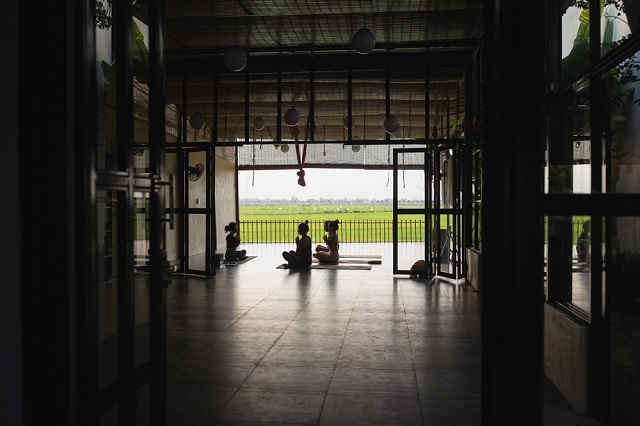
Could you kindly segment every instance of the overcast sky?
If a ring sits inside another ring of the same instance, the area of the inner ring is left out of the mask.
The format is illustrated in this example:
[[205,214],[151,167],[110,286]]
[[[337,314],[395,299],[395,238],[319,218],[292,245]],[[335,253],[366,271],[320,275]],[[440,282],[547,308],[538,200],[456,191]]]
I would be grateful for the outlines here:
[[[306,187],[298,186],[297,170],[290,170],[256,171],[255,175],[250,171],[240,171],[239,176],[239,199],[249,198],[260,199],[288,199],[295,197],[300,200],[326,198],[330,199],[357,198],[380,200],[393,198],[393,172],[379,170],[322,169],[309,168],[305,170]],[[405,172],[404,179],[400,181],[399,199],[423,199],[424,183],[421,172]]]

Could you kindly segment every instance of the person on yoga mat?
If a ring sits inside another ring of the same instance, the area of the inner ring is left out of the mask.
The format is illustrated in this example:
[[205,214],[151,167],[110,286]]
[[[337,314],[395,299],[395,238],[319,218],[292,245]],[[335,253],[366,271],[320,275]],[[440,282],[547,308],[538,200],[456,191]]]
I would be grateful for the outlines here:
[[231,222],[225,226],[224,230],[229,233],[226,237],[226,243],[225,260],[230,261],[238,260],[242,260],[247,257],[246,250],[236,250],[240,243],[240,238],[238,234],[239,231],[237,222]]
[[311,238],[307,235],[309,231],[308,221],[298,224],[298,232],[299,236],[295,236],[296,250],[284,251],[282,255],[288,264],[284,264],[285,268],[298,269],[305,269],[310,267],[312,262],[312,251],[311,244],[312,246]]
[[[326,245],[318,244],[315,249],[316,252],[320,252],[321,251],[325,252],[329,251],[328,247]],[[328,227],[331,220],[325,220],[324,225],[324,232],[327,233],[328,233]],[[327,235],[324,235],[323,237],[326,242]]]
[[321,263],[336,264],[339,262],[339,241],[337,233],[339,226],[339,220],[325,222],[325,224],[328,234],[324,236],[324,240],[326,247],[320,245],[316,247],[316,252],[314,255]]

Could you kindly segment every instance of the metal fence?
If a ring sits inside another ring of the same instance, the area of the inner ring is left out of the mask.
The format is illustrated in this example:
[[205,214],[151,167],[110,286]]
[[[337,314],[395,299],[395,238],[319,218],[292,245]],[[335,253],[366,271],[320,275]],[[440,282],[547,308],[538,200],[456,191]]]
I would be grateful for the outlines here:
[[[293,242],[297,234],[298,221],[242,221],[240,225],[240,232],[242,241],[248,243],[270,243]],[[341,221],[338,230],[339,240],[346,243],[393,242],[393,220],[355,220],[353,221]],[[425,242],[425,220],[400,220],[398,224],[398,241],[403,242]],[[322,241],[322,237],[325,233],[324,228],[324,221],[309,221],[309,235],[314,242]]]
[[[293,242],[297,234],[298,221],[279,221],[269,220],[267,221],[242,221],[240,225],[241,240],[246,243],[274,243]],[[354,220],[340,222],[338,233],[340,242],[358,243],[379,242],[393,242],[393,220]],[[425,242],[425,220],[399,220],[398,225],[398,242]],[[324,234],[324,221],[309,221],[309,235],[313,241],[321,242]],[[574,245],[582,231],[584,220],[577,220],[572,222],[573,230]],[[545,234],[548,225],[545,220]]]

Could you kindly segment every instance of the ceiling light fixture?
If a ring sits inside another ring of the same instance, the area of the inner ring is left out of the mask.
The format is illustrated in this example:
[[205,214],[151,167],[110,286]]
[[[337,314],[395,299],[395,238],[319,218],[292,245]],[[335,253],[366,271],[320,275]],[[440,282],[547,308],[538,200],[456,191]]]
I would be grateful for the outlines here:
[[300,115],[298,111],[292,106],[293,107],[289,109],[285,112],[284,117],[285,122],[290,126],[294,126],[297,125],[300,119]]
[[197,130],[201,129],[205,126],[206,122],[206,121],[202,113],[198,112],[197,112],[193,114],[192,114],[189,120],[191,127]]
[[360,3],[360,7],[363,14],[364,23],[363,27],[356,32],[353,36],[351,41],[354,49],[360,54],[368,54],[374,49],[376,41],[374,34],[367,28],[366,21],[366,6]]
[[375,37],[371,31],[367,28],[360,28],[354,35],[352,39],[352,46],[358,53],[363,54],[367,54],[371,52],[374,48],[376,42]]
[[254,125],[254,129],[260,131],[264,129],[265,124],[264,119],[260,116],[259,116],[255,118],[253,123]]
[[247,63],[247,55],[245,51],[240,47],[234,46],[227,50],[225,54],[224,61],[226,67],[230,70],[236,72],[240,71],[244,69]]
[[236,16],[237,5],[237,1],[234,5],[234,42],[236,45],[227,50],[224,57],[224,63],[227,68],[232,71],[236,72],[240,71],[246,67],[247,63],[247,53],[241,48],[237,46],[237,14]]
[[393,115],[389,115],[385,120],[383,125],[385,132],[390,133],[388,134],[393,134],[399,130],[400,129],[400,125],[399,121],[397,117]]
[[[194,112],[189,119],[189,122],[192,128],[199,130],[203,128],[206,124],[205,118],[203,114],[199,112]],[[199,79],[196,73],[196,107],[199,102]]]

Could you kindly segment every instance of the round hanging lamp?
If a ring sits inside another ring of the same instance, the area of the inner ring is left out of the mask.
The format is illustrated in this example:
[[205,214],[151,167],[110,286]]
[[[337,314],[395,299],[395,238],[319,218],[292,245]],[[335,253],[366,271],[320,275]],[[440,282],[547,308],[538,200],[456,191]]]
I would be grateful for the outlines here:
[[361,148],[360,145],[352,145],[351,150],[355,153],[359,152]]
[[288,144],[285,144],[281,145],[280,149],[283,153],[287,153],[289,150],[289,146]]
[[298,111],[294,108],[292,107],[285,112],[284,117],[285,122],[290,126],[295,126],[293,125],[299,124],[298,123],[300,119],[300,115]]
[[398,118],[395,116],[391,115],[386,118],[383,125],[385,132],[390,133],[388,134],[393,134],[396,132],[400,129],[400,124]]
[[237,140],[237,136],[236,132],[232,131],[226,134],[226,138],[227,142],[236,142]]
[[191,127],[197,130],[201,129],[205,126],[206,122],[206,121],[203,114],[199,112],[195,112],[197,113],[192,114],[189,120]]
[[246,66],[247,62],[247,54],[242,48],[238,47],[231,47],[225,54],[224,59],[224,63],[226,67],[230,70],[235,72],[240,71]]
[[375,37],[371,31],[367,28],[360,28],[354,35],[352,39],[352,46],[358,53],[362,54],[366,54],[371,52],[375,46]]
[[255,118],[253,123],[254,127],[254,129],[259,131],[264,129],[265,123],[263,118],[259,116]]

